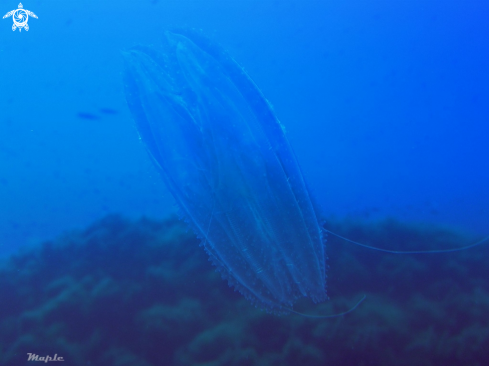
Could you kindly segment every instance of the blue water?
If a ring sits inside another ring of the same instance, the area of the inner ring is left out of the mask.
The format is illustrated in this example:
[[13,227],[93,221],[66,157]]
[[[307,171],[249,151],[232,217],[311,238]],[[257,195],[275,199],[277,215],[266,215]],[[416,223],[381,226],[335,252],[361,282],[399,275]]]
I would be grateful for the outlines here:
[[[28,365],[26,352],[64,356],[70,364],[189,365],[300,365],[479,365],[487,363],[489,289],[487,264],[488,245],[452,254],[398,256],[359,249],[330,235],[326,246],[329,301],[318,304],[297,303],[296,311],[322,315],[345,312],[366,294],[367,298],[355,311],[344,317],[318,321],[292,315],[279,317],[258,311],[241,296],[234,293],[213,269],[194,236],[181,221],[164,219],[176,211],[173,200],[144,148],[125,101],[122,77],[124,69],[122,51],[136,45],[159,45],[165,31],[174,27],[196,28],[221,45],[242,65],[271,104],[284,127],[306,180],[327,219],[326,228],[365,244],[396,250],[433,250],[465,245],[489,234],[489,172],[487,163],[489,127],[489,4],[485,1],[216,0],[64,1],[27,0],[21,4],[39,17],[29,19],[29,31],[12,31],[12,18],[0,19],[0,257],[25,250],[0,266],[0,363]],[[18,2],[1,2],[0,16],[18,7]]]
[[[158,43],[165,29],[183,26],[201,29],[210,37],[224,46],[246,70],[273,105],[302,166],[306,178],[327,215],[379,218],[393,216],[404,221],[434,222],[476,233],[488,233],[489,173],[487,168],[489,117],[487,65],[489,61],[489,4],[482,1],[345,1],[212,1],[88,1],[30,1],[22,5],[40,18],[29,18],[29,31],[11,31],[12,17],[0,21],[0,251],[6,252],[50,238],[66,230],[82,227],[110,212],[133,217],[165,218],[173,209],[173,201],[150,163],[139,140],[123,98],[121,51],[133,45]],[[4,2],[2,6],[5,14],[19,4]]]

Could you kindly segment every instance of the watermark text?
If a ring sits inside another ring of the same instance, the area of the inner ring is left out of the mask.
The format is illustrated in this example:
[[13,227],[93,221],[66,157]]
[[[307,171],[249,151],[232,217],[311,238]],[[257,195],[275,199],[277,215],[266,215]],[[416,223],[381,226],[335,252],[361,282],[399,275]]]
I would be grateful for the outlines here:
[[54,357],[48,356],[41,356],[31,353],[27,353],[28,357],[28,360],[26,361],[39,361],[47,363],[47,362],[54,361],[64,361],[64,358],[59,356],[56,354],[55,353]]

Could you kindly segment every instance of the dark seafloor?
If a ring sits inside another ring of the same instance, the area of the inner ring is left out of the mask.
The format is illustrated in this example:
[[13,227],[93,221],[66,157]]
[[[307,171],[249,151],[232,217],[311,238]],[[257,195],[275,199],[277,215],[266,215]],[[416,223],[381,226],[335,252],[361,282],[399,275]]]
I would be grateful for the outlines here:
[[[82,231],[74,231],[12,256],[0,266],[0,365],[31,365],[26,353],[64,357],[65,365],[116,365],[138,366],[161,365],[414,365],[487,365],[489,360],[489,269],[485,264],[489,249],[487,245],[456,253],[423,255],[396,255],[374,252],[344,243],[330,236],[327,243],[328,263],[328,293],[331,299],[323,304],[298,304],[297,310],[311,314],[326,314],[344,311],[364,294],[368,297],[356,310],[346,316],[329,319],[311,319],[296,315],[276,316],[257,310],[223,281],[207,259],[207,255],[184,223],[172,218],[164,221],[139,220],[135,222],[116,216],[109,216]],[[368,225],[358,222],[329,220],[327,228],[356,240],[392,249],[432,249],[459,245],[472,238],[438,227],[406,225],[390,220]]]

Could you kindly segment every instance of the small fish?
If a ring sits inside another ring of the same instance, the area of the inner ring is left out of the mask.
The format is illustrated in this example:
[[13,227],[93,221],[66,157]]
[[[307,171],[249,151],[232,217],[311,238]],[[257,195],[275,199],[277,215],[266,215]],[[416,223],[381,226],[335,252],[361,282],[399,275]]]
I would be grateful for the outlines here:
[[83,112],[78,112],[76,116],[82,119],[91,120],[98,120],[99,118],[100,117],[96,115],[91,113]]

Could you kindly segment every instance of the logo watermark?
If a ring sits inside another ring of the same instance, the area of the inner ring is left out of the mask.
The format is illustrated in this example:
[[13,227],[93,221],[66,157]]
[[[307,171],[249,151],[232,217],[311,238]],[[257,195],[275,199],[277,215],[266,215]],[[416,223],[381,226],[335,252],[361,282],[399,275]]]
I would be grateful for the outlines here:
[[3,18],[4,19],[8,17],[12,16],[13,20],[12,30],[15,31],[18,27],[19,33],[23,27],[27,32],[29,29],[29,27],[27,23],[28,21],[29,16],[31,16],[37,19],[38,18],[33,12],[23,9],[23,7],[22,3],[19,3],[18,8],[11,11],[4,15]]
[[31,353],[27,353],[28,357],[28,360],[26,361],[39,361],[47,363],[47,362],[56,361],[64,361],[64,358],[62,357],[57,356],[57,354],[54,355],[54,357],[46,356],[41,356]]

